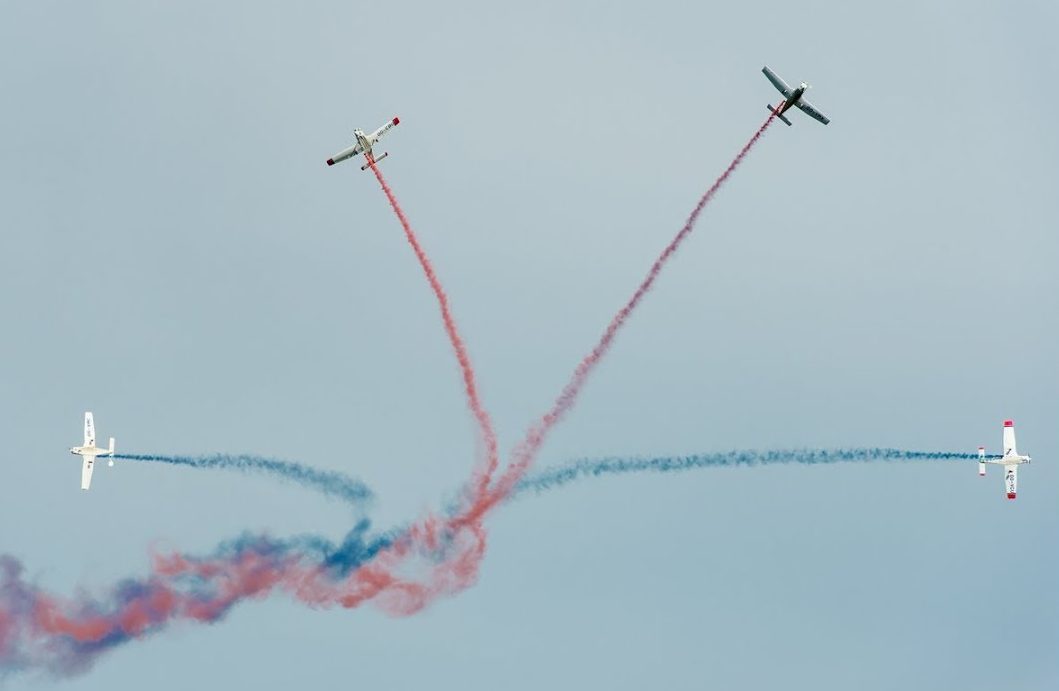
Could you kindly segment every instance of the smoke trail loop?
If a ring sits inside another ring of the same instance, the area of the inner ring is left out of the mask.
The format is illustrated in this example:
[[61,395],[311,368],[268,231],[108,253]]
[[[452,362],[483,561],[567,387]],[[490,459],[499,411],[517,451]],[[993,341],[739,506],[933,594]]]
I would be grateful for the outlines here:
[[[0,676],[23,670],[44,670],[60,676],[85,671],[101,654],[128,641],[161,631],[176,621],[217,622],[242,600],[282,592],[312,607],[355,607],[372,598],[386,611],[396,615],[412,615],[438,597],[459,592],[474,583],[485,549],[485,533],[479,524],[456,528],[445,519],[430,516],[411,525],[372,535],[370,521],[362,518],[337,544],[315,534],[282,540],[249,533],[222,543],[204,557],[177,553],[153,555],[151,572],[143,578],[123,580],[99,596],[80,593],[73,599],[57,598],[25,579],[23,566],[12,557],[0,555]],[[584,459],[524,476],[507,499],[531,492],[546,492],[584,478],[643,472],[671,473],[698,469],[795,463],[809,465],[856,462],[977,461],[977,454],[902,450],[889,448],[858,448],[830,450],[812,449],[730,452],[676,456]],[[424,576],[418,579],[400,575],[416,565]]]
[[[505,473],[493,483],[492,476],[498,465],[497,443],[491,420],[482,405],[470,359],[437,276],[391,189],[374,163],[372,169],[395,212],[437,298],[447,334],[460,364],[467,401],[477,422],[485,454],[484,464],[471,475],[469,508],[460,516],[428,516],[402,530],[369,539],[363,522],[337,546],[318,536],[279,540],[264,536],[244,536],[202,558],[178,554],[156,556],[150,575],[121,582],[101,597],[79,596],[67,602],[23,580],[21,564],[0,555],[0,670],[33,668],[62,673],[87,667],[100,653],[135,637],[160,630],[177,620],[218,621],[239,601],[283,590],[308,605],[354,607],[371,599],[393,614],[413,614],[438,597],[463,590],[475,582],[487,543],[482,521],[487,511],[509,496],[532,463],[547,434],[575,402],[588,377],[610,347],[613,339],[691,230],[701,211],[773,121],[771,115],[699,202],[684,227],[656,261],[628,304],[616,315],[591,353],[584,358],[552,407],[528,432]],[[192,457],[140,457],[125,454],[126,460],[149,460],[201,467],[228,467],[266,471],[326,490],[327,482],[294,473],[296,464],[265,459],[243,463],[252,457],[216,456],[213,461],[196,462]],[[347,500],[360,494],[357,487],[350,487]],[[633,466],[604,466],[592,472]],[[407,574],[412,565],[418,573]]]

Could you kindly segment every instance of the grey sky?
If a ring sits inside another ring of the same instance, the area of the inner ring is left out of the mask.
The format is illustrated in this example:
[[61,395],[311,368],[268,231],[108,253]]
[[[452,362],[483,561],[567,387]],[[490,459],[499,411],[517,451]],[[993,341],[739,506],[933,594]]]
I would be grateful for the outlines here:
[[[78,461],[68,454],[86,407],[124,452],[244,452],[282,456],[359,476],[379,494],[375,517],[384,526],[435,508],[466,476],[474,457],[473,429],[431,294],[374,179],[350,163],[328,170],[323,160],[349,144],[350,133],[400,115],[383,166],[447,287],[506,449],[544,409],[695,203],[779,99],[759,70],[766,62],[789,82],[812,82],[811,100],[833,120],[826,128],[795,112],[794,127],[774,126],[708,211],[541,455],[542,466],[584,456],[801,446],[883,445],[933,449],[998,448],[1003,417],[1017,419],[1020,447],[1037,460],[1022,471],[1018,502],[1004,500],[1000,476],[948,464],[761,468],[596,480],[506,506],[490,519],[490,547],[478,586],[405,620],[372,609],[315,612],[280,597],[241,606],[216,627],[184,625],[117,650],[62,688],[323,687],[441,688],[1054,689],[1059,680],[1057,393],[1059,154],[1055,2],[767,3],[404,3],[6,2],[0,9],[0,219],[3,256],[0,416],[7,446],[0,496],[0,551],[18,556],[39,582],[62,594],[145,572],[151,544],[198,552],[245,529],[340,536],[350,524],[345,506],[266,479],[135,464],[97,469],[91,494],[77,490]],[[10,688],[49,686],[22,676]]]

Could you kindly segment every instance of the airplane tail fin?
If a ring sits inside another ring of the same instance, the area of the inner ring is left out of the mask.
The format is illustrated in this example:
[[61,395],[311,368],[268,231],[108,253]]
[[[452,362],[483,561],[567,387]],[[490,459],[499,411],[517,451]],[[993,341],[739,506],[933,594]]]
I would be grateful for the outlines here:
[[[382,160],[388,156],[388,152],[384,152],[380,157],[374,158],[374,163],[377,164]],[[361,168],[362,171],[366,170],[371,164],[366,162]]]
[[774,108],[772,105],[768,104],[765,106],[777,117],[789,126],[793,125],[792,124],[785,115],[780,113],[778,109]]
[[979,476],[984,477],[986,473],[985,455],[985,451],[984,447],[978,447],[979,467],[978,472]]
[[109,455],[113,455],[115,450],[115,438],[110,436],[109,441]]

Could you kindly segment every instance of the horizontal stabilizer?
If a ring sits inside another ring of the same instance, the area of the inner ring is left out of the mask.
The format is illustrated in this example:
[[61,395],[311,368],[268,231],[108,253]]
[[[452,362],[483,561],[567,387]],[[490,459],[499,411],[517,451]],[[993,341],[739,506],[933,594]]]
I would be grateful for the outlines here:
[[[378,164],[382,160],[388,156],[388,151],[372,161],[373,163]],[[371,166],[371,162],[364,164],[361,168],[362,172]]]
[[785,115],[780,113],[777,109],[767,103],[767,109],[769,110],[777,117],[789,126],[793,125],[792,124]]

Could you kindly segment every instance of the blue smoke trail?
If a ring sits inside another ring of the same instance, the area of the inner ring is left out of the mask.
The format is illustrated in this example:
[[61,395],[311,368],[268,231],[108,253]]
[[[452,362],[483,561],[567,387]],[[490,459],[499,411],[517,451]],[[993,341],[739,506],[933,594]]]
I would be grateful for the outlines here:
[[[281,539],[247,533],[221,543],[206,555],[163,555],[146,577],[121,580],[100,597],[58,598],[23,578],[24,567],[12,557],[0,554],[0,680],[12,673],[37,669],[65,676],[86,671],[100,655],[131,640],[164,630],[175,620],[220,621],[238,602],[283,590],[313,606],[356,606],[367,594],[347,603],[341,582],[372,563],[381,552],[408,538],[408,525],[377,533],[364,517],[338,542],[313,534]],[[510,497],[553,490],[583,478],[641,472],[678,472],[696,469],[797,463],[807,465],[859,462],[976,461],[977,454],[873,448],[826,450],[737,451],[679,456],[583,459],[526,476]],[[230,468],[262,471],[294,480],[331,496],[364,498],[371,495],[362,484],[339,473],[313,470],[295,463],[248,456],[179,457],[124,454],[122,459],[161,462],[200,468]],[[303,591],[298,586],[309,573],[321,573],[324,579],[312,581],[314,587]],[[364,584],[388,577],[386,568],[363,579]],[[169,569],[166,559],[175,559],[189,568]],[[331,587],[339,589],[337,597],[328,593]]]
[[[553,468],[532,472],[516,485],[512,497],[531,490],[539,493],[558,488],[581,478],[644,472],[669,473],[706,468],[790,464],[812,465],[841,463],[939,461],[976,461],[980,457],[973,453],[914,451],[886,448],[854,448],[832,450],[810,449],[759,451],[749,450],[679,456],[609,458],[576,460]],[[988,456],[990,460],[999,456]]]
[[[977,454],[960,452],[916,451],[887,448],[851,448],[849,449],[737,450],[717,453],[653,457],[614,457],[574,460],[553,468],[536,471],[526,476],[515,488],[512,497],[531,491],[542,492],[558,488],[582,478],[645,472],[666,473],[708,468],[788,464],[812,465],[842,463],[940,461],[970,461],[979,459]],[[141,454],[114,454],[116,459],[146,462],[158,462],[204,469],[220,468],[272,474],[359,507],[374,497],[372,491],[361,482],[340,472],[319,470],[293,462],[247,455],[217,454],[197,457]],[[994,460],[1001,457],[991,454],[987,459]]]
[[[194,620],[210,624],[222,620],[236,604],[249,597],[262,597],[278,587],[275,582],[254,583],[253,579],[239,584],[223,573],[218,577],[190,572],[173,575],[160,572],[157,565],[147,577],[123,579],[96,598],[81,591],[74,599],[57,598],[25,578],[23,565],[12,556],[0,554],[0,683],[14,673],[37,670],[62,677],[87,671],[102,653],[138,638],[163,630],[176,620]],[[221,543],[208,554],[195,557],[182,555],[178,558],[190,564],[236,564],[252,560],[258,573],[285,572],[297,567],[322,568],[331,581],[338,582],[371,560],[401,537],[400,529],[370,535],[371,523],[363,518],[337,544],[315,534],[285,539],[247,533]]]
[[219,454],[200,456],[181,456],[142,454],[114,454],[115,459],[145,462],[156,462],[202,469],[213,469],[218,468],[271,474],[307,487],[328,496],[342,500],[359,508],[373,498],[373,493],[367,485],[340,472],[320,470],[294,462],[242,454],[237,455]]

